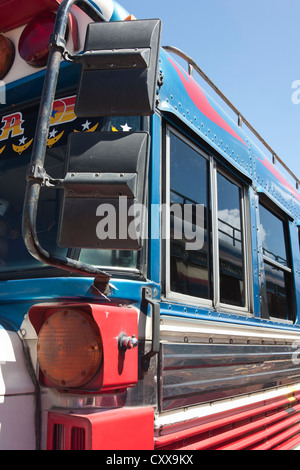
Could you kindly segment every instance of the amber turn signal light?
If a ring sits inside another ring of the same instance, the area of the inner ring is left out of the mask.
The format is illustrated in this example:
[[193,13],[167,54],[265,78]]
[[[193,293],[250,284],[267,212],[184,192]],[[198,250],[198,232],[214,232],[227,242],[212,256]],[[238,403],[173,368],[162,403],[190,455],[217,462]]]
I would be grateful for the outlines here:
[[35,304],[30,308],[28,315],[37,335],[37,352],[39,367],[39,383],[43,386],[60,390],[66,393],[94,393],[98,394],[123,390],[136,385],[138,381],[138,311],[134,308],[110,304],[66,303],[53,303],[47,304]]
[[76,388],[81,387],[95,376],[101,366],[103,351],[101,336],[97,325],[89,314],[83,311],[68,309],[62,309],[50,316],[43,325],[39,333],[38,338],[37,353],[41,371],[44,375],[51,383],[60,388]]

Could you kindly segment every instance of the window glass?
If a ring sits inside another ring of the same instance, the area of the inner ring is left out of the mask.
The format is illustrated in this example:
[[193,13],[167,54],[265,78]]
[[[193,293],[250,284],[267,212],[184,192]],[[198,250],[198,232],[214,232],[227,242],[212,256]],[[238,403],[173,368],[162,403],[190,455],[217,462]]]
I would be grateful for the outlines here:
[[272,266],[265,262],[265,268],[266,290],[267,296],[268,310],[269,316],[286,320],[291,318],[291,314],[290,309],[288,298],[287,298],[289,290],[288,288],[289,284],[289,274],[282,271],[273,266]]
[[284,225],[282,220],[281,220],[263,206],[261,204],[260,209],[260,213],[261,235],[263,247],[263,254],[267,257],[286,266],[287,266],[287,258],[285,241],[284,230]]
[[[24,121],[22,125],[25,133],[14,139],[8,139],[4,142],[5,146],[0,159],[0,273],[11,271],[20,271],[41,266],[39,262],[28,253],[22,237],[22,216],[24,196],[26,187],[26,168],[30,162],[32,143],[26,148],[26,142],[30,144],[31,138],[30,130],[34,134],[34,127],[30,127],[30,123],[34,123],[36,115],[27,111],[23,116]],[[59,208],[59,192],[48,188],[42,188],[41,193],[37,221],[37,232],[40,244],[48,250],[62,256],[66,255],[67,250],[58,248],[56,244],[57,227]],[[58,145],[53,148],[48,148],[47,157],[47,172],[54,178],[63,178],[63,159],[64,147]]]
[[[43,266],[29,254],[22,239],[22,216],[24,196],[26,187],[26,169],[30,162],[38,110],[38,105],[0,116],[0,274],[9,271],[22,271]],[[102,118],[80,119],[75,116],[74,111],[76,96],[70,96],[55,100],[52,111],[45,163],[47,173],[54,178],[64,178],[64,166],[68,137],[71,132],[91,132],[106,131],[123,132],[141,129],[141,119],[137,117],[118,117],[110,119]],[[67,250],[58,247],[56,243],[60,203],[60,191],[43,187],[41,193],[39,204],[37,222],[37,233],[41,246],[47,250],[60,256],[67,256]],[[136,263],[136,253],[121,252],[94,250],[83,250],[80,259],[94,265],[120,267],[133,267]]]
[[96,266],[105,267],[113,267],[132,268],[136,268],[137,262],[137,252],[132,251],[118,250],[112,250],[90,249],[82,249],[80,253],[80,261],[84,263]]
[[293,305],[293,286],[292,280],[293,274],[289,267],[286,237],[287,229],[286,222],[278,217],[264,206],[260,204],[260,225],[262,244],[264,262],[265,280],[265,284],[261,288],[265,290],[268,314],[271,317],[287,320],[294,320]]
[[[211,299],[211,280],[209,255],[210,233],[208,218],[209,211],[208,204],[208,161],[174,134],[170,134],[170,204],[171,208],[170,219],[170,265],[171,291],[207,299]],[[186,244],[191,242],[188,250]]]
[[218,173],[217,181],[218,201],[218,229],[219,251],[220,292],[220,301],[223,303],[240,306],[245,306],[244,281],[244,263],[243,246],[242,225],[240,188],[227,179],[222,174]]

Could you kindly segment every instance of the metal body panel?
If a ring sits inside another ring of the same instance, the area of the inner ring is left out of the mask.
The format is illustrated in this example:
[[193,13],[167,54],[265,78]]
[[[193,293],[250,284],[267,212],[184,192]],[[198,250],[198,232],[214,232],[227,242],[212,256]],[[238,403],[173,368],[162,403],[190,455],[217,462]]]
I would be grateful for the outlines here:
[[300,378],[300,370],[299,361],[293,360],[295,351],[291,346],[277,345],[272,345],[194,344],[184,344],[168,343],[162,345],[161,360],[162,365],[161,378],[161,401],[160,406],[163,411],[235,396],[260,390],[264,390],[284,384],[296,383]]

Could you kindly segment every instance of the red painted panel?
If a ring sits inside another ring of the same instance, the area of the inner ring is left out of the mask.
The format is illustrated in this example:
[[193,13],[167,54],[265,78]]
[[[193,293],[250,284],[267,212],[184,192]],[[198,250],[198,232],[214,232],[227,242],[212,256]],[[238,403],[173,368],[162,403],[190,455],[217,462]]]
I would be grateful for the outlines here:
[[[295,445],[300,443],[300,424],[299,422],[294,426],[293,426],[286,431],[275,436],[275,437],[267,439],[267,441],[260,445],[252,448],[252,450],[267,450],[271,449],[276,450],[288,450]],[[294,433],[298,433],[295,438]],[[292,439],[288,439],[292,436],[294,436]],[[291,446],[291,441],[293,443]]]
[[300,442],[300,436],[299,431],[295,436],[281,444],[276,447],[273,448],[273,450],[289,450],[296,446],[299,446]]
[[59,2],[56,0],[10,0],[0,0],[0,32],[4,32],[15,28],[25,24],[29,22],[33,17],[42,12],[51,10],[56,11],[58,7]]
[[163,436],[160,436],[155,439],[155,448],[161,450],[170,450],[174,449],[188,451],[194,450],[215,449],[219,450],[256,449],[270,449],[283,446],[286,439],[292,438],[287,445],[287,449],[300,442],[300,433],[295,438],[295,434],[300,432],[300,397],[299,392],[288,396],[283,396],[276,399],[258,403],[254,405],[233,410],[231,414],[221,415],[223,414],[215,415],[210,418],[206,417],[204,423],[195,425],[191,421],[189,428]]
[[137,408],[125,408],[110,410],[105,410],[95,413],[85,414],[84,410],[79,414],[69,414],[66,412],[48,412],[47,450],[153,450],[154,438],[154,411],[152,407],[139,407]]
[[[285,409],[284,411],[265,418],[259,422],[255,422],[250,424],[243,429],[245,437],[227,445],[219,447],[220,450],[239,450],[247,448],[253,445],[262,440],[269,438],[275,434],[283,432],[288,427],[295,423],[300,421],[300,405],[292,408],[291,411]],[[246,435],[249,431],[253,431],[251,435]],[[291,414],[293,415],[290,418],[286,418]],[[273,422],[277,422],[271,426],[270,426]]]

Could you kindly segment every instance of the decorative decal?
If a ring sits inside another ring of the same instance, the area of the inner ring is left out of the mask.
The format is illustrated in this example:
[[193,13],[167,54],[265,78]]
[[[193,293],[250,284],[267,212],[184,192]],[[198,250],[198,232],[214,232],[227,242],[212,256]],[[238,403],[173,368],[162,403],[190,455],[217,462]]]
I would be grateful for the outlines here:
[[89,128],[89,127],[91,123],[91,122],[88,121],[88,120],[83,124],[82,125],[83,128],[82,131],[77,131],[79,130],[74,129],[74,132],[78,133],[79,132],[95,132],[99,125],[99,123],[98,123],[91,128]]
[[300,200],[300,195],[298,191],[284,178],[274,166],[271,162],[266,159],[262,160],[261,159],[257,157],[257,160],[259,160],[274,176],[299,202]]
[[195,80],[184,71],[182,70],[169,58],[169,60],[176,70],[183,84],[186,91],[193,102],[200,111],[203,114],[210,120],[216,124],[234,137],[242,143],[247,146],[247,145],[242,139],[231,127],[218,113],[209,102],[205,94],[201,88]]
[[1,130],[0,141],[6,140],[10,137],[15,137],[23,134],[25,129],[21,126],[24,122],[22,118],[22,114],[21,112],[17,112],[6,116],[2,117],[2,124],[4,124]]
[[132,128],[128,126],[127,122],[125,125],[121,125],[121,127],[124,133],[125,132],[129,132]]
[[[37,114],[37,107],[31,109],[33,110],[28,109],[22,112],[16,112],[0,118],[0,154],[5,158],[14,158],[17,153],[20,157],[32,145],[34,139]],[[54,101],[51,116],[49,134],[47,141],[47,147],[51,148],[60,141],[60,145],[66,145],[68,136],[72,132],[78,132],[71,123],[76,120],[78,128],[82,127],[82,131],[87,132],[94,132],[99,126],[100,122],[91,119],[82,121],[76,116],[74,111],[76,100],[76,95],[71,96],[58,99]],[[1,141],[6,141],[5,145],[1,147]],[[59,129],[60,125],[64,129]]]
[[57,142],[60,140],[64,133],[64,131],[63,130],[60,134],[56,136],[56,135],[58,131],[54,129],[51,131],[50,131],[48,140],[47,141],[47,146],[50,148]]
[[[116,117],[113,120],[105,117],[101,118],[78,118],[75,114],[76,95],[60,98],[54,101],[51,113],[49,132],[47,139],[47,147],[52,149],[56,146],[66,146],[68,142],[68,136],[73,132],[85,132],[106,131],[110,129],[116,132],[127,132],[133,129],[140,129],[140,118],[126,117]],[[36,130],[38,107],[34,106],[31,108],[27,108],[21,111],[15,112],[6,116],[0,116],[0,149],[1,161],[5,158],[9,159],[21,156],[28,160],[30,156],[31,147],[33,143]]]
[[[120,128],[121,126],[123,132],[129,132],[132,128],[133,127],[129,127],[127,123],[124,125],[120,125]],[[115,132],[119,132],[117,128],[113,126],[112,127],[112,131]]]
[[76,99],[76,95],[73,96],[57,100],[54,101],[53,106],[50,123],[50,127],[51,126],[62,124],[74,121],[77,118],[75,114],[74,110]]
[[17,154],[22,155],[23,152],[29,148],[33,141],[33,139],[32,139],[26,143],[24,142],[28,139],[23,136],[21,140],[20,138],[19,145],[19,146],[12,144],[12,149],[13,147],[14,152],[19,153]]

